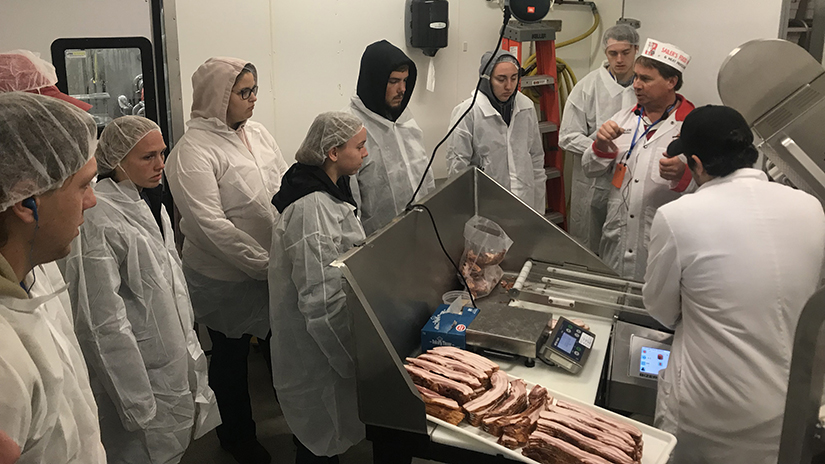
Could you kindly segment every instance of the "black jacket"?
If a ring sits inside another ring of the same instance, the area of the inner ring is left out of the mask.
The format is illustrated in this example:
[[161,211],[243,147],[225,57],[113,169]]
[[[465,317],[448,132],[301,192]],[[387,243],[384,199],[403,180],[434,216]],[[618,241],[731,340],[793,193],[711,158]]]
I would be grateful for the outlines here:
[[351,204],[356,207],[357,213],[357,205],[351,192],[349,176],[341,176],[335,184],[322,168],[298,163],[294,163],[283,177],[279,192],[272,198],[272,203],[281,214],[288,206],[307,195],[319,191],[327,192],[335,198]]
[[[357,94],[367,108],[375,113],[392,121],[396,121],[407,107],[414,89],[417,77],[417,69],[414,62],[400,49],[385,40],[381,40],[368,46],[362,56],[357,86]],[[404,64],[409,65],[409,75],[407,81],[407,89],[401,105],[398,109],[393,110],[386,105],[386,91],[388,80],[392,72]]]

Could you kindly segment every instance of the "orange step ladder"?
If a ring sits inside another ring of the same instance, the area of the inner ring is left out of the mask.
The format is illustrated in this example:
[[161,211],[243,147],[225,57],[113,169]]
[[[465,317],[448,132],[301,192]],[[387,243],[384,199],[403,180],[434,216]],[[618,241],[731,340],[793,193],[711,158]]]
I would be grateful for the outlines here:
[[502,48],[516,55],[522,63],[522,55],[523,43],[535,42],[536,51],[537,75],[521,78],[521,88],[532,88],[538,91],[541,114],[539,125],[545,152],[545,169],[547,176],[546,190],[547,198],[545,217],[552,222],[567,230],[565,189],[563,176],[564,164],[564,155],[559,146],[560,109],[557,85],[557,71],[555,41],[555,34],[560,28],[560,21],[544,21],[533,24],[524,24],[512,20],[505,29],[505,37],[502,42]]

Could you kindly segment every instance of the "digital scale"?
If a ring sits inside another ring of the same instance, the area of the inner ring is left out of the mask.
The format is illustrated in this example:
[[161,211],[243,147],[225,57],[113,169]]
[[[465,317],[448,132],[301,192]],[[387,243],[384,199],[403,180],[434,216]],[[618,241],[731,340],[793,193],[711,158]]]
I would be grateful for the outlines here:
[[575,374],[581,372],[593,346],[595,335],[591,332],[575,324],[563,317],[559,317],[555,327],[550,334],[546,342],[541,346],[538,356],[543,360]]

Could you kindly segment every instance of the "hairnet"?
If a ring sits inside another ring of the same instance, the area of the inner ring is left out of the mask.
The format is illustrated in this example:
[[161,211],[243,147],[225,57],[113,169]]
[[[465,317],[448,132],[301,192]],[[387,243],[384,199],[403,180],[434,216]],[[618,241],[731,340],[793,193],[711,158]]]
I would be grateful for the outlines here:
[[100,136],[95,154],[99,174],[105,174],[111,172],[144,137],[151,132],[156,131],[160,132],[158,125],[152,121],[144,117],[127,115],[117,118],[107,125]]
[[15,50],[10,52],[0,53],[0,92],[29,91],[38,89],[56,84],[58,79],[53,65],[42,59],[35,53],[25,50]]
[[310,127],[304,140],[296,155],[296,161],[303,164],[317,166],[322,165],[325,160],[330,149],[345,144],[364,127],[360,119],[348,113],[340,112],[327,112],[317,116]]
[[604,32],[603,39],[603,47],[606,49],[608,45],[608,41],[612,39],[618,42],[626,42],[634,46],[639,46],[640,38],[636,29],[626,24],[618,24],[609,28]]
[[70,104],[54,98],[20,92],[0,93],[0,211],[5,211],[9,206],[33,195],[38,195],[61,186],[63,182],[82,168],[90,158],[96,142],[96,126],[93,117]]

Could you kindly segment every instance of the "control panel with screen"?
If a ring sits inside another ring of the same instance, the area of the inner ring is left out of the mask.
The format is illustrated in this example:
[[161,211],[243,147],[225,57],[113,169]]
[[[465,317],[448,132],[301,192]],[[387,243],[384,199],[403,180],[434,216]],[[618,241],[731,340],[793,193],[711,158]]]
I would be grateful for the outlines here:
[[573,373],[580,372],[593,346],[595,335],[591,332],[575,324],[563,317],[559,317],[555,327],[544,345],[539,351],[538,356],[542,359]]
[[658,377],[660,371],[666,368],[669,360],[670,352],[669,350],[655,348],[643,346],[640,361],[639,371],[643,376]]

